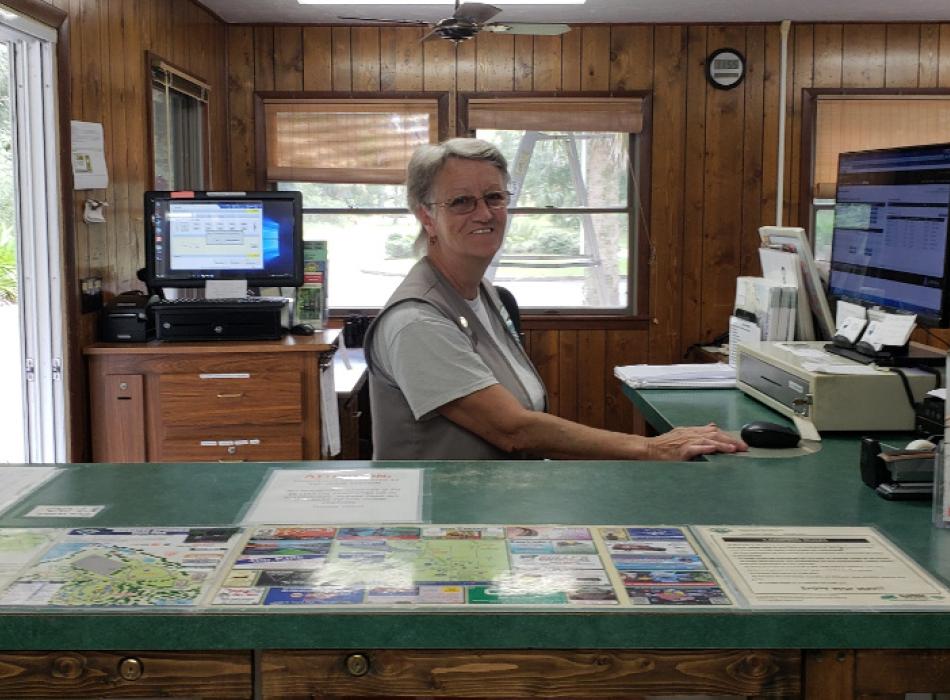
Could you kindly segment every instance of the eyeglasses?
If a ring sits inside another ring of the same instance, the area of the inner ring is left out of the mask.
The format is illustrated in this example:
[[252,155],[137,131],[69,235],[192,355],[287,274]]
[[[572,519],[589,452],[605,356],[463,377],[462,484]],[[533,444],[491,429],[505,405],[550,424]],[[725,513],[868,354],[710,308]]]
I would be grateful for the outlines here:
[[509,203],[512,193],[505,191],[490,191],[479,197],[471,195],[460,195],[443,202],[428,202],[425,206],[438,206],[446,209],[455,214],[468,214],[475,210],[479,201],[484,201],[486,205],[489,209],[496,210],[505,208]]

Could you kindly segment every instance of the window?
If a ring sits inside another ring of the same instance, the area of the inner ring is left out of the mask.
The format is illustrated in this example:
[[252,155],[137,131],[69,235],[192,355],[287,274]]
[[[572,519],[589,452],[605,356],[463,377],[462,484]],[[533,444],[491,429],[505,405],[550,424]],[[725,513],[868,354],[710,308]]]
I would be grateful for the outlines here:
[[636,228],[638,199],[635,191],[638,137],[642,127],[642,101],[638,98],[503,98],[495,99],[470,99],[468,103],[468,124],[476,136],[496,144],[508,159],[513,195],[505,244],[489,271],[495,281],[511,290],[522,308],[538,311],[600,313],[634,312],[636,308]]
[[822,94],[818,91],[812,91],[814,99],[814,155],[809,194],[804,200],[810,202],[809,221],[813,236],[816,260],[825,261],[829,259],[834,219],[838,157],[840,153],[902,146],[950,142],[950,96],[930,93],[914,95],[892,95],[862,92],[854,94]]
[[418,98],[328,99],[263,99],[266,149],[266,181],[277,189],[302,191],[304,206],[304,238],[328,241],[328,302],[335,313],[381,307],[415,262],[411,247],[419,226],[406,207],[404,180],[407,162],[418,145],[438,142],[448,96]]
[[209,121],[208,106],[210,87],[198,78],[187,74],[150,54],[149,65],[151,90],[150,111],[153,175],[153,188],[157,190],[206,189],[210,181],[208,139]]

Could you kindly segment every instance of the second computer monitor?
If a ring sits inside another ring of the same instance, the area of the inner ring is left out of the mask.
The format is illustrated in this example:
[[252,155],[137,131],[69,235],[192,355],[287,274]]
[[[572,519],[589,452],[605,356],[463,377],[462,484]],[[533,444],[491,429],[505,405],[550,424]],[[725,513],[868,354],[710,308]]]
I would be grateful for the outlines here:
[[888,311],[914,313],[922,325],[945,328],[950,322],[948,287],[950,246],[948,242],[948,215],[950,211],[950,144],[926,145],[840,154],[828,295],[835,300],[843,300]]

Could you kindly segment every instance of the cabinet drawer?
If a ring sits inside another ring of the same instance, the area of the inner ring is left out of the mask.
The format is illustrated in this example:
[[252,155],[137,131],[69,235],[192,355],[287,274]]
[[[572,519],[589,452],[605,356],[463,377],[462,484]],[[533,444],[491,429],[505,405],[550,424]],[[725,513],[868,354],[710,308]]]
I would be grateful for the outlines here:
[[249,426],[236,429],[225,435],[177,436],[167,437],[156,447],[155,454],[150,456],[150,461],[157,462],[252,461],[296,461],[304,458],[302,437],[297,430],[287,433],[271,435]]
[[278,371],[265,373],[241,373],[171,374],[158,377],[159,408],[162,424],[169,426],[199,425],[203,426],[281,424],[298,423],[303,419],[301,373],[294,371]]

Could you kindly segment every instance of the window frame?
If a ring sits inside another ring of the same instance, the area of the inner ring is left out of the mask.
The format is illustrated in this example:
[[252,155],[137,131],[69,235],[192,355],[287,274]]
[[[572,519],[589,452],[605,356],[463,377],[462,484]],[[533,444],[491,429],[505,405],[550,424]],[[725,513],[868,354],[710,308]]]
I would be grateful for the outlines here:
[[[321,91],[255,91],[254,96],[255,136],[255,178],[258,188],[265,190],[277,190],[277,181],[267,180],[267,168],[265,104],[268,100],[330,100],[343,103],[348,100],[391,102],[402,100],[434,99],[437,103],[437,135],[440,142],[450,137],[449,120],[450,91],[392,91],[364,92],[356,91],[344,93]],[[383,299],[378,307],[334,307],[331,300],[329,311],[329,319],[342,319],[351,314],[375,315],[387,300]],[[302,212],[304,217],[310,214],[353,214],[354,210],[347,208],[307,208],[306,202]],[[399,209],[387,208],[358,209],[360,214],[373,215],[406,215],[407,209],[403,207]],[[332,259],[328,263],[328,276],[333,275]]]
[[950,88],[911,88],[903,89],[881,88],[802,88],[802,105],[801,152],[798,189],[797,219],[800,225],[808,225],[807,234],[814,247],[815,241],[814,222],[817,208],[827,207],[827,204],[816,205],[815,200],[826,201],[815,196],[814,187],[815,152],[817,140],[817,113],[819,98],[824,97],[850,97],[872,99],[891,99],[903,97],[941,97],[950,99]]
[[[650,258],[649,230],[650,222],[651,177],[652,92],[637,91],[546,92],[462,92],[458,93],[457,118],[457,134],[464,136],[474,136],[475,132],[468,124],[469,101],[483,99],[535,99],[582,98],[593,99],[616,98],[636,98],[642,101],[642,129],[630,139],[630,160],[634,165],[635,177],[628,178],[628,208],[629,230],[635,234],[635,245],[628,240],[627,310],[593,309],[580,312],[576,309],[526,309],[522,319],[533,329],[563,329],[566,323],[578,329],[613,327],[624,328],[641,328],[649,318]],[[603,211],[616,212],[616,209],[588,208],[579,210],[561,209],[566,213],[597,213]],[[519,208],[522,213],[550,213],[547,209]]]
[[211,189],[212,175],[212,165],[210,127],[211,85],[201,77],[163,58],[154,52],[146,51],[145,89],[147,123],[148,177],[149,189],[155,190],[156,186],[155,159],[155,128],[153,92],[153,69],[160,67],[171,73],[175,74],[206,91],[209,99],[204,100],[204,114],[201,125],[202,149],[202,169],[200,186],[190,186],[183,189],[204,190]]

